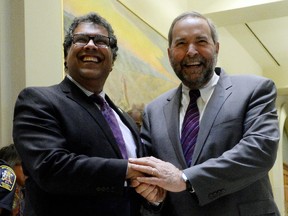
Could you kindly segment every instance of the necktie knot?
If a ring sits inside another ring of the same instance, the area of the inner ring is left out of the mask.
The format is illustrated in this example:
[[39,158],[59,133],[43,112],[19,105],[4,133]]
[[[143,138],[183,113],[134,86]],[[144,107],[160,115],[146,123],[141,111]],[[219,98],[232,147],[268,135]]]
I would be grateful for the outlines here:
[[196,100],[200,97],[200,92],[197,88],[196,90],[191,90],[189,91],[190,101],[193,100],[195,101]]
[[105,103],[105,100],[101,96],[96,94],[92,94],[90,97],[92,100],[94,102],[100,106],[100,108],[104,108],[103,107]]

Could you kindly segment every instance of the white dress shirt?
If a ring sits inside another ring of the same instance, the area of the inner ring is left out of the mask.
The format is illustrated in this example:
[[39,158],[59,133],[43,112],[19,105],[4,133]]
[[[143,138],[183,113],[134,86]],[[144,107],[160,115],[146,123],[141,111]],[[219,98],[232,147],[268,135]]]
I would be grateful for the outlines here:
[[[132,134],[130,130],[122,121],[118,114],[112,109],[119,125],[122,133],[126,148],[128,156],[128,158],[135,158],[137,157],[136,150],[136,145]],[[82,86],[69,75],[66,76],[83,91],[88,97],[95,93],[89,91]],[[98,94],[106,101],[105,98],[105,94],[103,91]],[[99,109],[99,107],[95,102],[95,104]]]
[[[219,79],[219,77],[214,71],[214,73],[211,79],[210,80],[203,88],[199,89],[200,91],[200,96],[197,100],[197,105],[199,110],[200,116],[199,122],[200,122],[204,112],[207,104],[212,94]],[[190,101],[189,93],[190,89],[186,86],[183,83],[182,85],[182,94],[180,107],[179,120],[179,124],[180,134],[181,136],[182,125],[186,111]]]

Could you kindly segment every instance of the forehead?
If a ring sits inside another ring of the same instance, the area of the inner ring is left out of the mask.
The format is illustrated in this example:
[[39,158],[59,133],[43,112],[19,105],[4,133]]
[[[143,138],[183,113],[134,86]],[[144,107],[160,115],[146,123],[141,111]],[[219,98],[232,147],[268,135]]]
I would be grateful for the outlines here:
[[176,36],[177,37],[179,37],[190,36],[188,37],[195,36],[202,36],[211,37],[211,31],[209,26],[206,20],[201,18],[195,17],[186,17],[176,22],[172,33],[174,40]]
[[100,25],[90,22],[81,22],[83,23],[79,23],[77,27],[75,28],[73,33],[80,33],[92,35],[96,34],[100,34],[106,36],[108,36],[108,32],[106,28]]

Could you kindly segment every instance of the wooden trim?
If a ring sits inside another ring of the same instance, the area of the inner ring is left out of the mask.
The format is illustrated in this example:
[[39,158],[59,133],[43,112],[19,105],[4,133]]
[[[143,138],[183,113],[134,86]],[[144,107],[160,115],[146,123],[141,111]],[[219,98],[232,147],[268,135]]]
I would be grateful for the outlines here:
[[283,166],[284,170],[288,171],[288,164],[287,163],[283,163]]

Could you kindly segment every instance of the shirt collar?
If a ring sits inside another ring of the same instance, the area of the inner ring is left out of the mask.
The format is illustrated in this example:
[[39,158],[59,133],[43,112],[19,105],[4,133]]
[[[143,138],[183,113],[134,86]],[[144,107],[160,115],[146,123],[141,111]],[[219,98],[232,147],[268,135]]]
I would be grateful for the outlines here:
[[[199,89],[200,93],[200,96],[202,100],[206,103],[209,99],[209,98],[215,87],[219,79],[219,76],[214,72],[212,77],[209,81],[203,88]],[[190,89],[182,83],[182,94],[189,95],[189,93]]]
[[[92,95],[93,93],[94,95],[94,93],[86,89],[80,84],[76,81],[68,74],[67,75],[66,74],[67,78],[80,88],[88,97]],[[98,94],[103,98],[105,98],[105,93],[106,92],[102,91]]]

